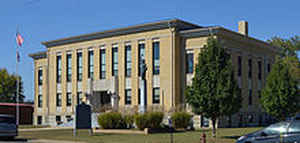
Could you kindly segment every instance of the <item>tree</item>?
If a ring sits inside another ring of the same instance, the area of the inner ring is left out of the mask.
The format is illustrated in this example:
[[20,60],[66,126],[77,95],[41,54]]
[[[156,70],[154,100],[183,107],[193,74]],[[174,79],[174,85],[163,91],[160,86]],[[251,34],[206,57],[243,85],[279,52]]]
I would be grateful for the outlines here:
[[292,37],[289,39],[283,39],[278,37],[274,37],[267,41],[271,44],[281,49],[281,51],[280,55],[283,60],[283,62],[287,64],[289,66],[289,70],[293,77],[294,78],[299,81],[300,81],[300,62],[297,56],[297,52],[299,52],[300,50],[300,37],[298,36],[294,36],[296,37]]
[[23,84],[22,80],[20,76],[13,75],[8,73],[6,69],[0,69],[0,102],[11,102],[15,103],[16,102],[17,80],[18,76],[20,80],[19,85],[19,101],[22,102],[24,101],[23,88]]
[[298,111],[300,107],[299,100],[300,96],[297,92],[297,81],[293,78],[289,69],[289,67],[282,58],[277,58],[275,63],[272,69],[267,78],[267,80],[266,85],[262,91],[261,102],[261,103],[263,107],[266,111],[268,113],[279,120],[283,120],[287,117],[291,116],[297,112],[297,109]]
[[239,89],[235,79],[231,61],[231,57],[226,51],[220,44],[219,41],[211,37],[208,39],[207,44],[203,48],[199,54],[198,59],[198,63],[195,68],[195,74],[191,86],[187,87],[186,92],[185,90],[187,104],[190,104],[194,113],[199,114],[212,120],[213,128],[213,136],[216,137],[216,123],[217,119],[223,116],[230,116],[239,111],[241,107],[242,98],[240,89]]

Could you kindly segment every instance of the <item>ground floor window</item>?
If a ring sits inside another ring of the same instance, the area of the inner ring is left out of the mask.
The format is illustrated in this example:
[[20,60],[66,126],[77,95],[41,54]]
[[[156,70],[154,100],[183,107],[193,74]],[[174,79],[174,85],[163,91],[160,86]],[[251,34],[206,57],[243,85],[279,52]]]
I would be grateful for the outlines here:
[[153,88],[153,99],[152,103],[155,104],[159,104],[160,102],[160,88]]
[[56,121],[58,125],[62,123],[61,118],[61,116],[56,116]]
[[67,122],[69,122],[73,120],[73,118],[69,115],[66,116]]
[[37,124],[40,125],[42,124],[42,116],[37,116]]
[[130,105],[131,103],[131,89],[126,89],[125,92],[125,105]]

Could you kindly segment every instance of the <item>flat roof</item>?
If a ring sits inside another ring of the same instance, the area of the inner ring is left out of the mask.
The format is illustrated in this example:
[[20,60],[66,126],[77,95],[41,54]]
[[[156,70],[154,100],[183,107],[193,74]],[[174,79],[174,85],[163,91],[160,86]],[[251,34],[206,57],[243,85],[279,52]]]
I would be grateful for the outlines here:
[[96,39],[100,39],[103,38],[116,36],[129,34],[154,30],[164,29],[172,27],[176,27],[180,30],[185,30],[197,28],[201,28],[201,26],[194,24],[178,19],[172,19],[168,20],[164,20],[156,22],[153,22],[131,26],[129,26],[124,28],[120,28],[109,30],[98,32],[76,36],[54,40],[46,41],[41,43],[44,45],[48,48],[52,47],[71,43],[80,42]]

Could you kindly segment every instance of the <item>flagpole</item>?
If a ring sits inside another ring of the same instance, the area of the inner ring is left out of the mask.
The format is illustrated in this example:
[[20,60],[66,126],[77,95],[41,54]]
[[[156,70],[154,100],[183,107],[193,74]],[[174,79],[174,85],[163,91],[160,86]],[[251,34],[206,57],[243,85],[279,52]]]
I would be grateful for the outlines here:
[[[18,68],[18,61],[19,63],[18,58],[19,55],[18,50],[19,47],[17,42],[16,55],[16,74],[17,78],[16,76],[17,80],[17,88],[16,95],[17,93],[16,98],[16,124],[18,128],[19,125],[19,83]],[[19,32],[18,29],[18,25],[17,28],[17,33]]]

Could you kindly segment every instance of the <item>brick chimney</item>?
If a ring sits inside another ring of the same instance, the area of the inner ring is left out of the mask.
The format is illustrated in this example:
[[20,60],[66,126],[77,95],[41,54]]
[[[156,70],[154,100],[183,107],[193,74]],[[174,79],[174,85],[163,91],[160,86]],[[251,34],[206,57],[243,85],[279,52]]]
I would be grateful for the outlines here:
[[238,24],[238,32],[243,35],[248,36],[248,22],[246,21],[239,21]]

